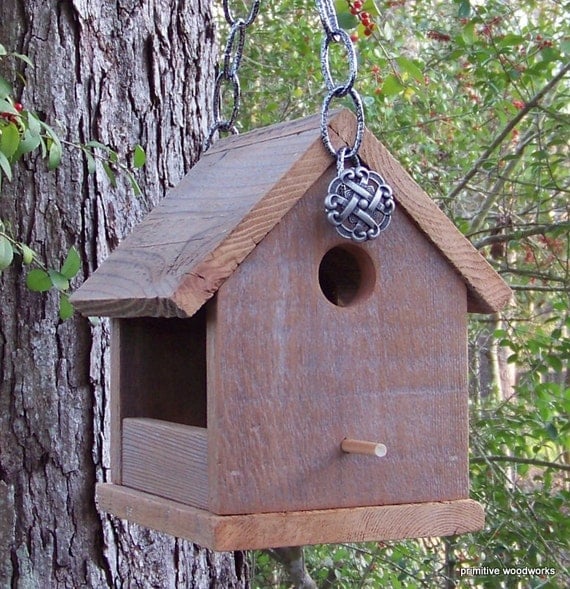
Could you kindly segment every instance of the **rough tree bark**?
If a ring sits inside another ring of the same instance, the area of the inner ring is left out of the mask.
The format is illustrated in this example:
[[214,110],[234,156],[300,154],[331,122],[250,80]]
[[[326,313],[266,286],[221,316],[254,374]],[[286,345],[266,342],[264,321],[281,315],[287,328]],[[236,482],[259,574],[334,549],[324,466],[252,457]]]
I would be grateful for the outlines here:
[[[50,261],[61,261],[72,244],[83,256],[82,278],[89,274],[150,207],[185,173],[196,158],[207,124],[206,106],[210,95],[215,48],[209,2],[198,0],[3,0],[0,9],[0,44],[30,56],[36,68],[18,66],[27,80],[19,101],[39,112],[70,141],[100,140],[125,155],[136,142],[145,147],[149,161],[140,178],[145,196],[137,199],[122,178],[114,189],[101,169],[90,177],[80,153],[67,149],[62,166],[50,174],[41,161],[32,158],[17,166],[15,181],[1,188],[0,216],[11,221],[16,232]],[[57,297],[26,291],[24,271],[16,265],[0,276],[0,587],[22,588],[189,587],[245,587],[246,566],[241,554],[213,554],[181,541],[97,513],[94,502],[94,482],[107,479],[108,449],[109,341],[106,321],[94,326],[80,316],[64,323],[59,321]]]

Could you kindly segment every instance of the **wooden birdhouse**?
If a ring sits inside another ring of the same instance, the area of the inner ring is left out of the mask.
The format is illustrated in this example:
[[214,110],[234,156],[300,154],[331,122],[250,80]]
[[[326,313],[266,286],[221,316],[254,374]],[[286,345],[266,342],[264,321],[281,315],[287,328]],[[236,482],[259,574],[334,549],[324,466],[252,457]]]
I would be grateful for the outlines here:
[[[217,550],[231,550],[296,545],[448,535],[480,529],[485,519],[481,507],[469,498],[468,447],[467,312],[493,313],[507,302],[511,290],[368,130],[358,153],[364,163],[381,174],[392,187],[397,205],[390,226],[378,239],[358,245],[340,237],[324,217],[323,199],[337,167],[321,142],[318,116],[229,138],[218,142],[73,296],[73,303],[83,314],[112,317],[112,483],[97,485],[97,502],[102,510]],[[339,146],[351,141],[355,124],[352,114],[344,110],[330,119],[330,133]]]

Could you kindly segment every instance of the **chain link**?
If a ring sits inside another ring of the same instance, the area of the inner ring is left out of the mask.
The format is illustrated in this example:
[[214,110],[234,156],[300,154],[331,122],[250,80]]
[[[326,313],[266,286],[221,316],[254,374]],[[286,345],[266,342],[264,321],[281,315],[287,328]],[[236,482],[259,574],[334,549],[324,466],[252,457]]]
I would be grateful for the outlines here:
[[[324,146],[336,160],[337,174],[330,184],[324,200],[326,219],[336,230],[338,234],[357,243],[362,243],[376,238],[389,226],[395,206],[392,190],[381,175],[360,164],[358,153],[363,139],[365,127],[363,104],[360,96],[354,87],[357,73],[357,59],[353,43],[347,33],[339,27],[333,0],[316,0],[318,10],[325,34],[320,53],[321,68],[327,91],[321,109],[321,135]],[[354,140],[351,146],[342,146],[337,149],[333,146],[328,127],[330,106],[333,99],[349,97],[353,104],[357,122]],[[330,47],[332,43],[342,44],[347,56],[348,76],[340,83],[335,80],[331,72]]]
[[[364,131],[364,112],[361,97],[354,87],[357,73],[357,58],[354,46],[348,34],[339,27],[333,0],[316,0],[317,7],[325,34],[320,53],[321,69],[328,92],[324,99],[321,114],[321,134],[323,142],[328,151],[339,161],[339,166],[346,160],[352,159],[358,165],[357,155],[362,142]],[[357,120],[357,127],[353,143],[350,148],[335,149],[330,138],[328,127],[329,113],[331,102],[336,98],[342,98],[350,96],[353,103]],[[330,47],[332,43],[342,44],[346,52],[349,72],[346,80],[341,83],[336,82],[331,74],[330,55]]]
[[[217,132],[229,132],[233,134],[238,133],[235,123],[239,112],[241,97],[241,92],[238,73],[242,58],[246,35],[246,30],[255,20],[259,12],[261,0],[253,0],[247,18],[235,17],[232,13],[229,0],[223,0],[223,7],[224,15],[230,31],[223,55],[222,65],[215,82],[213,97],[213,122],[209,130],[204,146],[205,152],[211,145]],[[224,88],[230,88],[232,93],[231,113],[228,118],[223,118],[222,111]]]

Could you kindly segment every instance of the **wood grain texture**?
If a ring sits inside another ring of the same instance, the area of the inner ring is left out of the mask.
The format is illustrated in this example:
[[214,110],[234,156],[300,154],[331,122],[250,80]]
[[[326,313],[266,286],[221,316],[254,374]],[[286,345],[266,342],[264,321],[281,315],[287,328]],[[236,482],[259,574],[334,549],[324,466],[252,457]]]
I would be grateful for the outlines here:
[[165,422],[158,420],[142,418],[128,418],[123,420],[122,437],[122,483],[126,486],[197,507],[208,508],[207,431],[202,428]]
[[327,156],[317,133],[318,117],[312,117],[304,121],[255,131],[236,140],[229,138],[207,153],[190,172],[73,296],[74,305],[84,314],[119,316],[190,316],[210,298],[221,284],[264,236],[300,198],[317,177]]
[[[428,239],[433,243],[464,279],[468,288],[468,307],[470,312],[485,313],[497,312],[510,300],[512,293],[509,287],[474,247],[456,228],[435,203],[408,174],[384,146],[367,129],[359,154],[361,158],[370,168],[379,172],[393,189],[397,205],[403,208]],[[330,122],[331,136],[337,135],[339,145],[351,141],[354,135],[355,119],[350,111],[344,110]]]
[[[257,247],[219,289],[216,298],[216,319],[209,332],[208,411],[211,511],[220,514],[254,513],[464,499],[468,498],[468,423],[466,325],[467,321],[466,284],[401,209],[396,209],[392,225],[379,239],[356,248],[369,263],[366,293],[344,308],[331,303],[320,290],[319,267],[326,252],[348,244],[329,227],[322,212],[323,193],[335,172],[334,165]],[[343,453],[339,445],[345,437],[381,441],[390,449],[386,457],[377,460]]]
[[328,543],[400,540],[405,538],[445,536],[480,530],[484,524],[484,514],[480,505],[472,500],[464,500],[391,506],[378,506],[349,509],[336,509],[250,515],[218,516],[202,510],[116,485],[100,484],[97,488],[98,509],[175,536],[189,539],[203,546],[219,551],[258,549],[283,546]]
[[126,417],[148,417],[188,425],[206,427],[206,319],[207,305],[192,317],[184,319],[146,318],[119,319],[115,321],[120,333],[119,343],[120,347],[118,377],[112,393],[120,398],[120,420]]
[[122,450],[122,417],[121,402],[122,398],[121,391],[122,374],[121,369],[122,348],[121,343],[121,321],[112,318],[111,323],[111,366],[109,410],[110,414],[110,482],[117,484],[121,484],[122,480],[122,458],[121,454]]
[[[316,116],[262,129],[222,141],[206,154],[190,172],[72,297],[72,302],[84,314],[124,317],[141,316],[185,317],[194,314],[217,290],[256,246],[303,196],[331,164],[331,158],[320,140],[320,117]],[[361,152],[363,160],[386,177],[395,189],[396,200],[419,228],[463,277],[469,287],[470,311],[491,312],[501,307],[510,297],[510,291],[495,272],[379,142],[367,130]],[[351,140],[354,124],[350,111],[343,111],[330,119],[331,135],[337,135],[341,144]]]

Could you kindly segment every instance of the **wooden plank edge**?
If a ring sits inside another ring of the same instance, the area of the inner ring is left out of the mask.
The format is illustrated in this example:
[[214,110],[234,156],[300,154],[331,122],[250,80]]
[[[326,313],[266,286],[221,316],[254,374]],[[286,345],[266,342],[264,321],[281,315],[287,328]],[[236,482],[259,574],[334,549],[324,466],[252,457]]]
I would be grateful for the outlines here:
[[246,550],[285,546],[344,542],[393,541],[409,538],[445,536],[477,531],[483,528],[485,519],[482,507],[475,501],[468,499],[440,502],[321,510],[221,516],[212,513],[121,486],[109,484],[97,484],[96,501],[99,509],[124,519],[179,537],[186,538],[202,546],[218,551]]
[[[254,129],[242,134],[228,136],[216,142],[212,146],[202,157],[206,157],[212,154],[249,146],[301,133],[315,131],[320,133],[320,126],[321,114],[316,115],[311,115],[301,118],[277,123],[256,129]],[[332,111],[331,116],[336,116],[341,110]]]
[[226,280],[266,236],[304,196],[334,162],[325,151],[319,136],[315,136],[303,153],[280,178],[278,178],[273,186],[236,225],[233,230],[182,279],[170,299],[175,306],[188,316],[192,316],[204,303],[212,297]]

